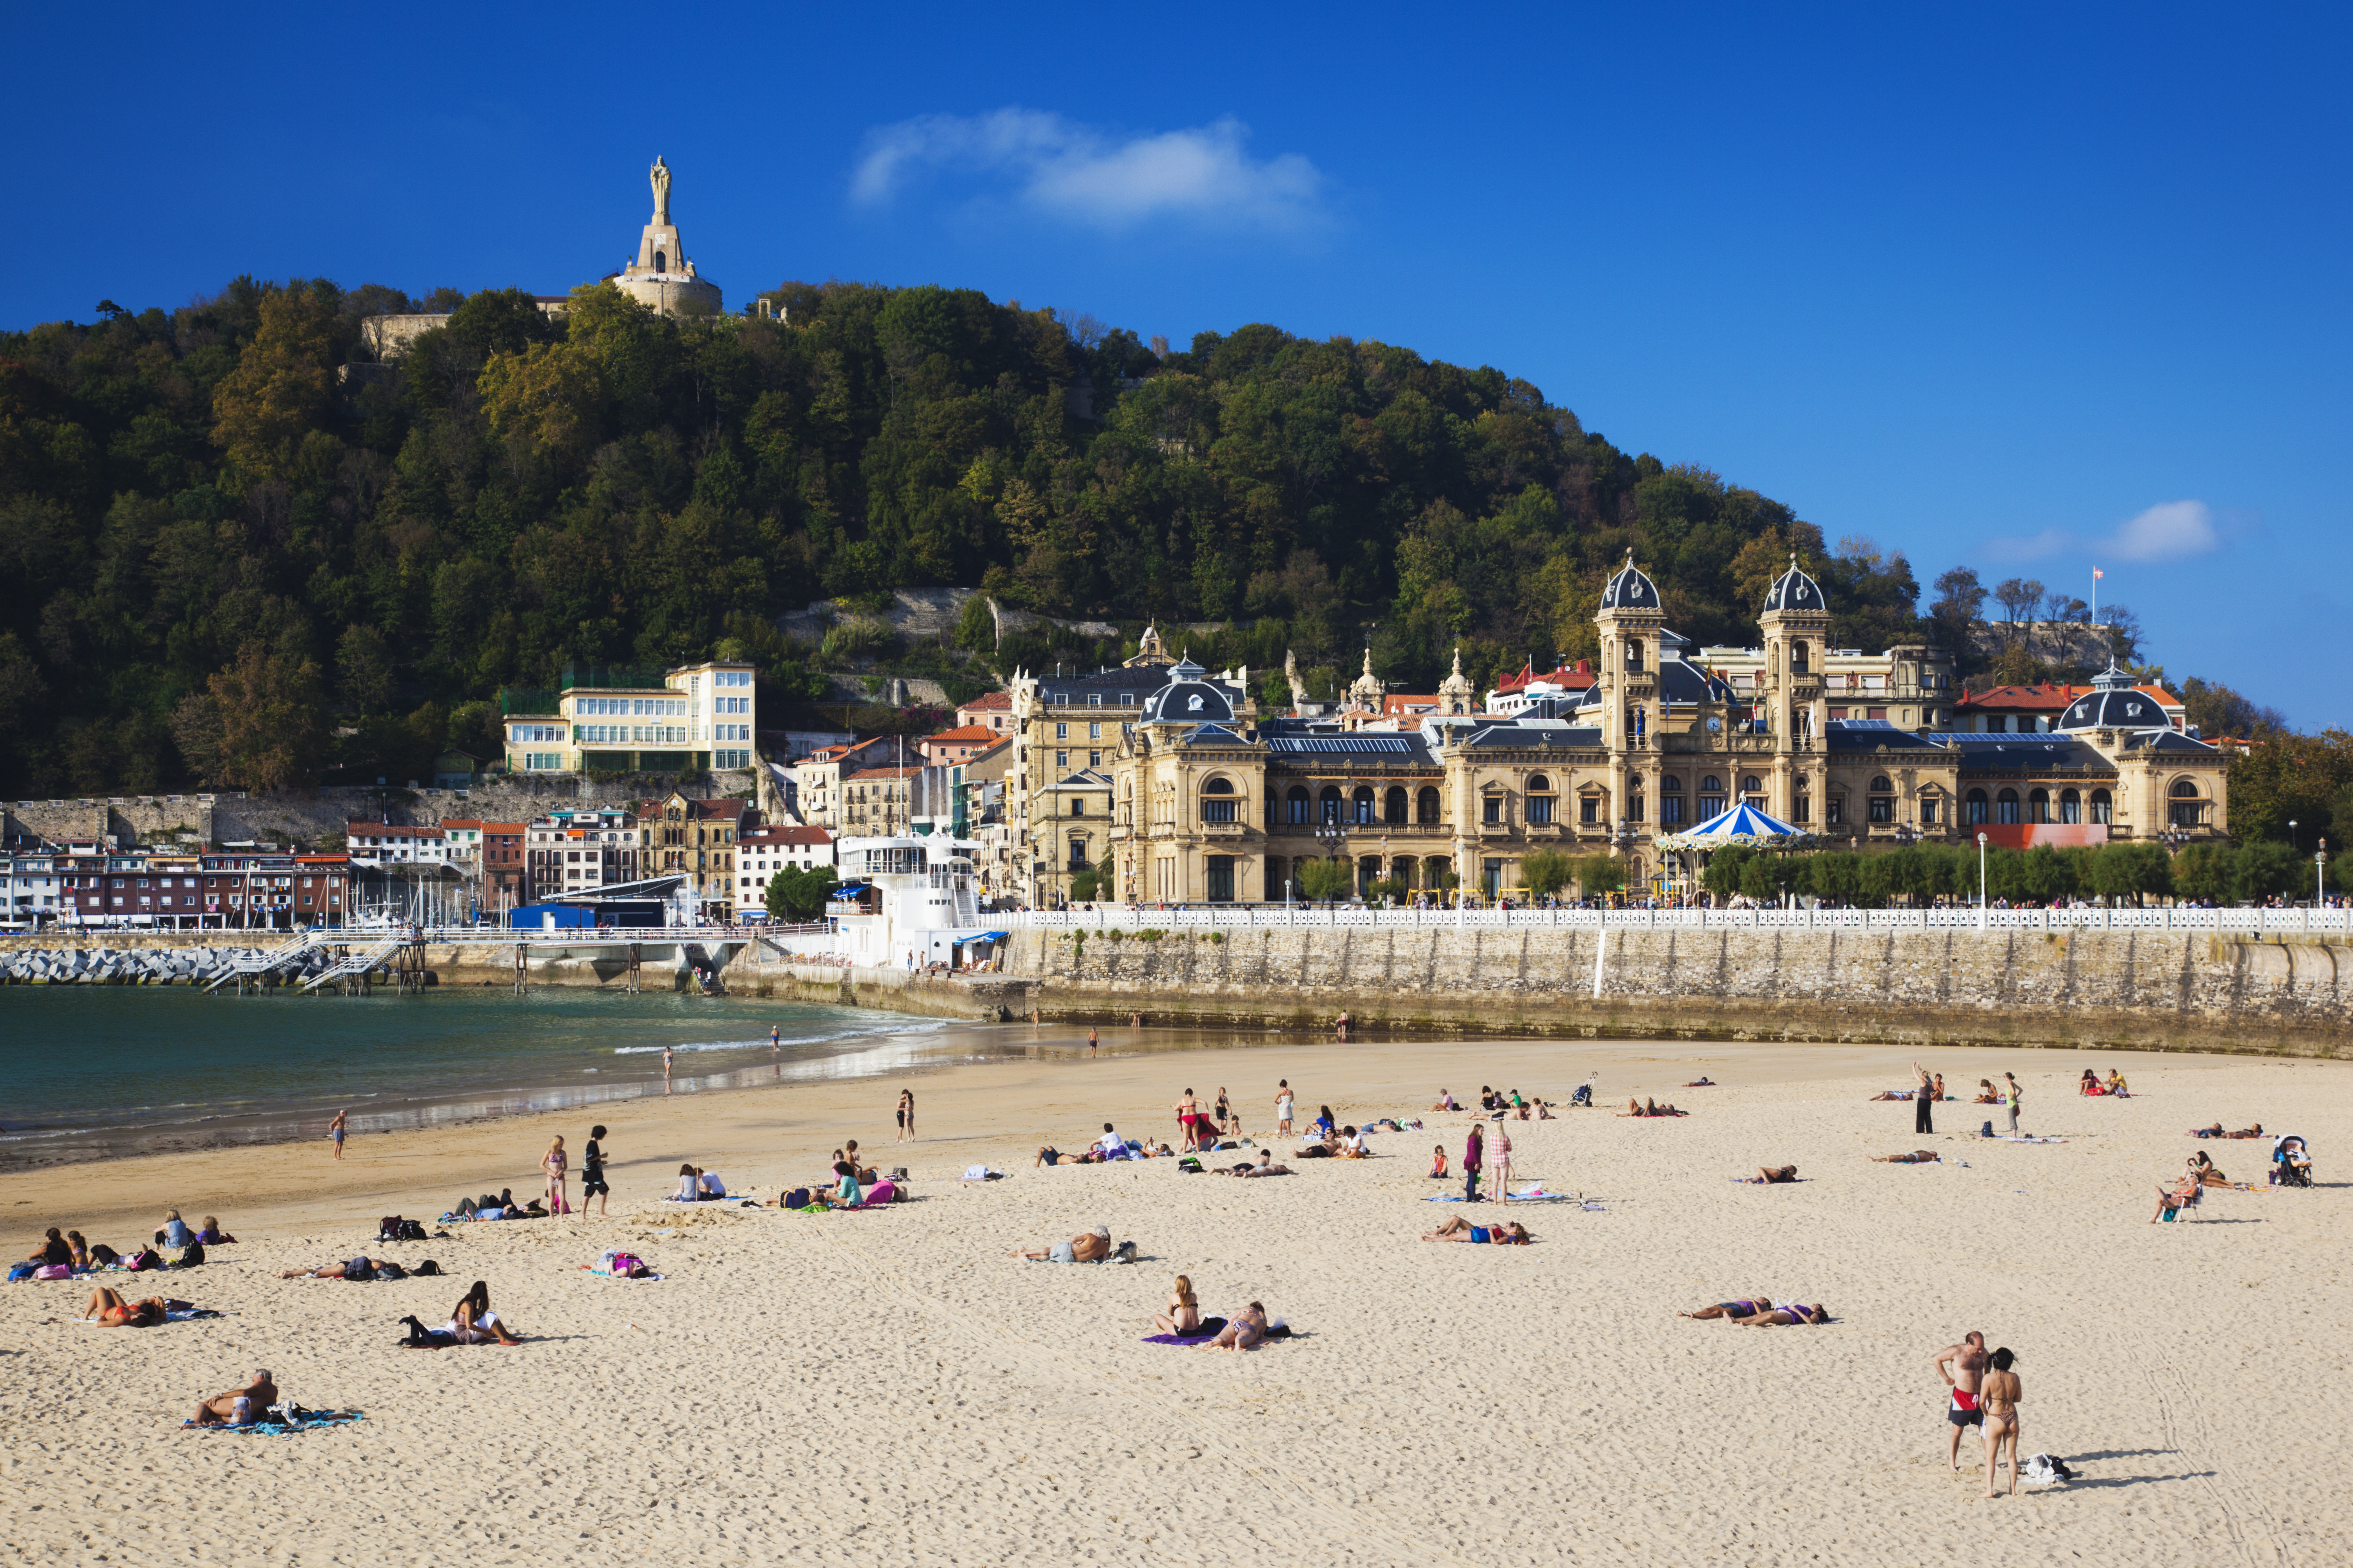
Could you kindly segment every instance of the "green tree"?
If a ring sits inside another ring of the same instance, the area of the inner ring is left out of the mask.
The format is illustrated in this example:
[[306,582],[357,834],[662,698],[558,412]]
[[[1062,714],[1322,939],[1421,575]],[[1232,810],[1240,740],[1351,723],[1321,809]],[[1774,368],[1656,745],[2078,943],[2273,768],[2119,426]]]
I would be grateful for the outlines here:
[[1541,848],[1524,856],[1519,867],[1522,884],[1531,895],[1540,898],[1555,897],[1576,877],[1577,868],[1572,857],[1556,849]]
[[1593,899],[1621,890],[1626,887],[1626,868],[1624,860],[1613,854],[1600,853],[1576,858],[1574,861],[1576,880],[1583,896]]
[[266,293],[259,303],[259,332],[214,394],[214,441],[223,448],[231,469],[249,479],[264,481],[280,476],[307,436],[321,426],[336,393],[332,368],[334,309],[337,293],[331,285],[297,285]]
[[1092,902],[1097,899],[1101,885],[1100,874],[1092,868],[1078,871],[1071,879],[1069,896],[1071,902]]
[[811,921],[823,915],[829,895],[839,882],[832,868],[816,867],[807,868],[788,868],[774,874],[768,882],[765,905],[772,920],[793,922]]
[[2189,845],[2173,858],[2172,879],[2176,891],[2183,898],[2227,906],[2234,897],[2236,849],[2228,844],[2208,842]]
[[1331,902],[1348,898],[1354,887],[1354,868],[1349,861],[1339,859],[1303,859],[1297,865],[1295,875],[1300,893],[1310,902]]
[[277,789],[314,784],[324,750],[324,705],[320,693],[320,670],[314,662],[293,649],[273,651],[258,643],[247,643],[232,665],[211,677],[208,689],[219,721],[218,764],[220,782],[251,789]]

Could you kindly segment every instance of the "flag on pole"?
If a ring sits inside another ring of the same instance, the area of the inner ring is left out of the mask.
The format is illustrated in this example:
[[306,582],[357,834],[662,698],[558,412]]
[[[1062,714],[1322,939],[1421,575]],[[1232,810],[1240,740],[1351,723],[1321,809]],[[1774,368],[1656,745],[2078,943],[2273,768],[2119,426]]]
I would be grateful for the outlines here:
[[2096,582],[2104,577],[2104,573],[2101,568],[2094,567],[2092,572]]

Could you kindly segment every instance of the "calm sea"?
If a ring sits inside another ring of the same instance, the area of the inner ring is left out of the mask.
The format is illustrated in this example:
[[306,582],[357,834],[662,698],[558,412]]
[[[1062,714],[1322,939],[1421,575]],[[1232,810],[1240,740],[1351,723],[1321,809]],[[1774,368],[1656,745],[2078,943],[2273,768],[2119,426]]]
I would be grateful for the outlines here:
[[[183,988],[0,986],[0,1169],[127,1154],[321,1136],[335,1110],[347,1108],[355,1131],[410,1129],[664,1093],[662,1048],[672,1047],[671,1093],[692,1093],[801,1079],[860,1076],[997,1051],[991,1028],[800,1004],[543,988],[521,998],[504,991],[452,988],[418,997],[207,996]],[[783,1049],[772,1059],[768,1033],[778,1029]]]

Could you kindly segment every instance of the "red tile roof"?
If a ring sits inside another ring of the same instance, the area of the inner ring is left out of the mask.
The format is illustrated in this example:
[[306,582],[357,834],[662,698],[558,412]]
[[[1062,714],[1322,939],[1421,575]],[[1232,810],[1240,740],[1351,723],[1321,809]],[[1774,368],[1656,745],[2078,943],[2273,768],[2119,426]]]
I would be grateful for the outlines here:
[[1000,733],[980,725],[965,725],[940,731],[924,738],[921,744],[990,744],[1004,739]]
[[792,847],[822,847],[833,842],[832,836],[823,828],[805,826],[783,826],[764,827],[748,830],[739,839],[740,844],[747,846],[772,845]]

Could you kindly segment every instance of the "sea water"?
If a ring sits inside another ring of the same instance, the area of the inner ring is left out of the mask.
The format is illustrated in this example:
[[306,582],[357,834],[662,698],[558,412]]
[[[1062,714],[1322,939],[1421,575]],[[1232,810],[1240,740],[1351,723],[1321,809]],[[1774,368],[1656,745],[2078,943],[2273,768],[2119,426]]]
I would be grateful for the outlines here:
[[[357,1133],[446,1125],[489,1117],[815,1078],[860,1077],[990,1052],[987,1027],[813,1005],[659,993],[634,995],[547,986],[520,997],[503,990],[448,988],[416,996],[207,995],[182,987],[0,987],[0,1169],[121,1155],[321,1136],[339,1109]],[[768,1037],[773,1025],[782,1044],[773,1058]],[[666,1085],[662,1052],[673,1052]]]

